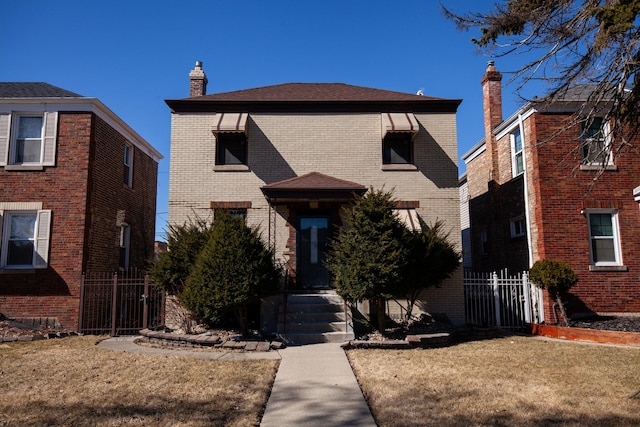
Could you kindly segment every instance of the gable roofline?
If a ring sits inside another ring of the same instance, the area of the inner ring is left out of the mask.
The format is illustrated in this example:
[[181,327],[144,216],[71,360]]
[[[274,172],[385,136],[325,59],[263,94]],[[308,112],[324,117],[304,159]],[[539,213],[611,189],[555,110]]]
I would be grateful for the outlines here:
[[[557,94],[555,98],[544,97],[535,99],[527,102],[508,118],[499,124],[492,130],[492,134],[500,138],[504,132],[509,132],[520,117],[525,118],[537,112],[546,113],[574,113],[580,111],[587,104],[595,105],[597,101],[593,99],[594,92],[597,88],[597,85],[589,84],[579,84],[571,87],[562,92]],[[460,157],[466,163],[474,158],[486,149],[486,139],[483,138]],[[598,109],[604,111],[609,108],[611,102],[609,98],[610,94],[605,93],[603,98],[598,104],[602,106]]]
[[0,113],[5,112],[9,113],[13,111],[49,111],[76,112],[80,111],[93,113],[104,120],[134,145],[158,163],[163,158],[163,155],[157,150],[124,121],[105,105],[96,98],[92,98],[79,96],[73,97],[37,97],[33,96],[21,97],[4,97],[0,96]]
[[438,98],[337,83],[285,83],[282,84],[229,92],[165,101],[173,112],[209,112],[213,111],[236,112],[377,112],[448,112],[455,113],[462,100]]

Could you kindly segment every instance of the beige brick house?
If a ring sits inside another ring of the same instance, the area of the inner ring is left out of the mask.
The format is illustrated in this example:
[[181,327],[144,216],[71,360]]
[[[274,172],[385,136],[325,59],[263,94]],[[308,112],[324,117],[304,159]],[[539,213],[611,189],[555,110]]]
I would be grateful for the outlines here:
[[[459,199],[457,185],[456,109],[460,101],[367,88],[337,83],[290,83],[224,93],[206,94],[207,78],[199,61],[190,75],[190,98],[166,101],[172,112],[169,211],[169,224],[182,224],[190,217],[210,218],[214,209],[228,209],[245,217],[249,224],[259,224],[287,272],[289,289],[316,292],[330,289],[331,281],[323,262],[327,240],[342,223],[340,211],[352,198],[354,193],[364,194],[369,187],[393,189],[400,215],[410,222],[418,215],[429,224],[439,219],[444,220],[448,229],[459,230]],[[445,313],[456,323],[464,322],[464,307],[461,276],[456,275],[447,285],[427,293],[421,309],[431,312]]]

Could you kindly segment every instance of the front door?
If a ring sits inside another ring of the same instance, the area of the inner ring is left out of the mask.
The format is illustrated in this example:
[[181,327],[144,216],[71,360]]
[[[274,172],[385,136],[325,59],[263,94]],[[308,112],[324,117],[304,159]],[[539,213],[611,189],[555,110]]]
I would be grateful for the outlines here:
[[297,249],[296,253],[297,261],[297,277],[299,286],[305,288],[325,288],[329,287],[329,274],[325,265],[326,253],[329,235],[329,218],[325,216],[304,216],[299,218],[299,227],[297,235]]

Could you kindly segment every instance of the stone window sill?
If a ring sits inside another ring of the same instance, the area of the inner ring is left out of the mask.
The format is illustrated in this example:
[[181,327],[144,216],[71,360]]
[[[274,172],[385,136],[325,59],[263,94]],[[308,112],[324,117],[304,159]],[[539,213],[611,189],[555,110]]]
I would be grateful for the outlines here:
[[381,168],[381,170],[386,171],[417,171],[418,169],[415,165],[411,164],[383,164]]
[[600,170],[609,171],[617,171],[619,166],[615,165],[608,165],[602,166],[604,165],[590,164],[584,164],[580,166],[579,170],[584,171],[602,171]]
[[589,271],[594,272],[627,272],[629,267],[625,266],[600,266],[590,265],[589,267]]
[[5,171],[41,171],[45,168],[41,165],[7,165],[4,167]]
[[213,168],[214,171],[221,172],[246,172],[250,171],[250,168],[246,165],[215,165]]

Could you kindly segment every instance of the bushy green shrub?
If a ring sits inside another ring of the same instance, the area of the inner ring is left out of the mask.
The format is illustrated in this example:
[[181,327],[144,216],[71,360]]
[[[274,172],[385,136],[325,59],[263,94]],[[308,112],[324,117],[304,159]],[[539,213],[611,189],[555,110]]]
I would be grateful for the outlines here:
[[419,218],[420,230],[407,231],[405,238],[409,251],[409,261],[403,282],[395,296],[407,299],[408,305],[406,315],[406,321],[410,320],[415,303],[419,295],[424,289],[432,287],[440,287],[443,282],[451,276],[460,265],[462,254],[456,250],[455,246],[449,239],[449,233],[443,232],[444,222],[437,220],[433,226],[429,226]]
[[352,209],[346,212],[347,219],[345,227],[341,228],[336,238],[331,244],[327,259],[327,266],[333,275],[337,293],[347,301],[354,303],[367,299],[372,301],[377,310],[378,330],[383,334],[385,329],[385,301],[396,293],[397,288],[401,285],[408,260],[408,250],[404,242],[405,228],[393,211],[395,201],[390,192],[371,189],[363,196],[357,198]]
[[570,320],[566,312],[562,299],[562,294],[569,291],[578,281],[578,277],[571,267],[566,264],[560,262],[549,260],[542,260],[536,262],[530,270],[529,275],[530,280],[539,288],[546,289],[555,300],[557,305],[560,310],[567,326]]
[[280,275],[280,269],[275,265],[272,251],[267,249],[261,238],[259,228],[253,228],[246,225],[243,219],[231,217],[228,212],[218,211],[209,238],[197,259],[192,270],[181,298],[184,305],[198,317],[211,322],[215,322],[228,313],[234,313],[243,334],[247,334],[247,305],[265,296],[271,295],[278,291]]
[[169,294],[179,296],[184,288],[193,266],[197,258],[208,239],[210,227],[203,219],[190,220],[182,225],[170,225],[167,235],[167,241],[168,251],[161,254],[158,259],[153,262],[149,271],[151,280]]

